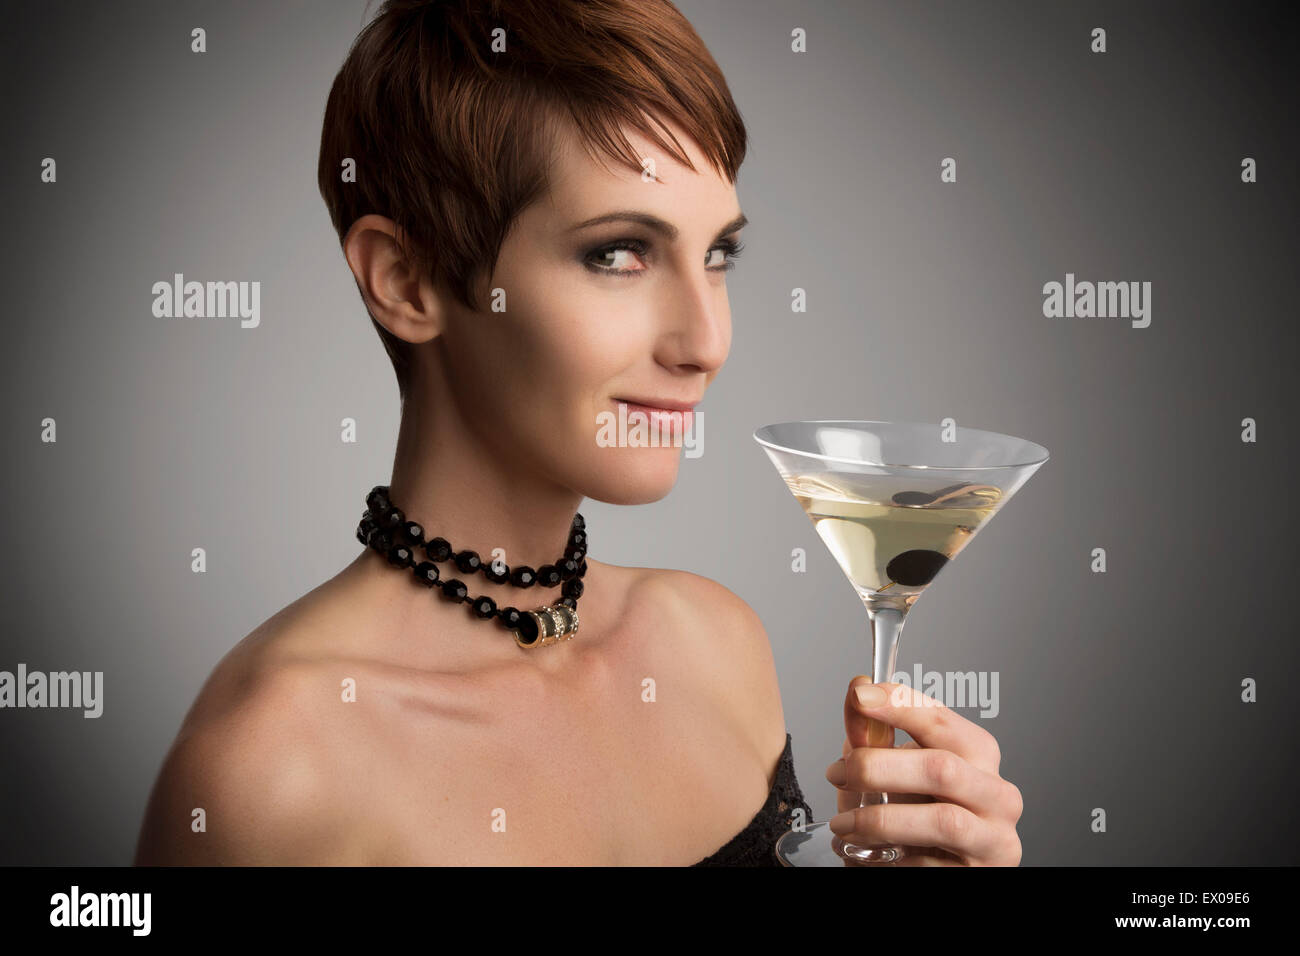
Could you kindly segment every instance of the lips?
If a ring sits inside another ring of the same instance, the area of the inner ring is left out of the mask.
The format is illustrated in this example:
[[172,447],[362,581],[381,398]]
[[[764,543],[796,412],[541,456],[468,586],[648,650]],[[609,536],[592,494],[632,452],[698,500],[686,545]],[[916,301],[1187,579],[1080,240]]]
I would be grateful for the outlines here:
[[[694,429],[695,413],[690,404],[682,402],[671,401],[672,407],[630,401],[623,399],[615,399],[616,403],[622,403],[625,407],[629,422],[639,419],[662,431],[666,430],[669,435],[679,436]],[[652,399],[656,402],[667,402],[671,400]]]
[[[622,407],[618,413],[621,421],[622,415],[626,414],[629,425],[638,423],[647,424],[659,434],[670,436],[664,447],[676,447],[684,441],[686,435],[693,433],[695,426],[694,402],[686,402],[670,399],[656,398],[637,401],[615,397],[612,401],[616,408]],[[655,445],[662,444],[656,441]]]
[[698,404],[698,400],[687,402],[668,399],[650,398],[641,399],[621,398],[615,398],[614,401],[625,403],[631,408],[638,408],[644,411],[679,411],[684,412],[691,411]]

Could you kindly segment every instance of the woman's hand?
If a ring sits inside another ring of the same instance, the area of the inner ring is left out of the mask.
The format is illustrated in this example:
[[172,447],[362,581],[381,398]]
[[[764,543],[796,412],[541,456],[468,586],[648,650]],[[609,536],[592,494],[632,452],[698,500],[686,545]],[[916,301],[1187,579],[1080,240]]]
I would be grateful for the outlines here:
[[[839,788],[837,807],[840,813],[830,821],[830,828],[846,842],[866,846],[888,843],[905,847],[905,854],[895,865],[1020,865],[1021,846],[1015,827],[1024,807],[1019,789],[999,776],[1000,750],[994,737],[987,731],[913,688],[895,683],[872,684],[865,676],[851,680],[844,708],[846,735],[842,759],[829,766],[826,779]],[[858,807],[860,791],[887,793],[889,804]],[[883,691],[879,705],[863,707],[856,692],[859,687]],[[889,747],[894,727],[904,730],[914,739],[897,748]]]

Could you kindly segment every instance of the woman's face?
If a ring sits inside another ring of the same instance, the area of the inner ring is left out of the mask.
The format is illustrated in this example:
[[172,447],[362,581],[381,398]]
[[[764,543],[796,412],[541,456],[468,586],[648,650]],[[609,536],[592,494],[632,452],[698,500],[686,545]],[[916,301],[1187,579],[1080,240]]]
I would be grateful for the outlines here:
[[[632,130],[625,131],[641,156],[653,158],[656,181],[610,162],[609,168],[592,158],[572,136],[563,141],[554,163],[550,193],[523,211],[504,243],[493,275],[479,290],[484,310],[475,314],[456,307],[448,315],[439,349],[451,387],[467,424],[506,460],[588,497],[620,505],[658,501],[672,489],[683,450],[703,449],[702,407],[693,426],[661,434],[658,447],[619,443],[619,402],[699,403],[728,355],[732,333],[724,270],[743,221],[734,186],[715,173],[681,129],[672,130],[698,170],[694,173]],[[652,217],[663,225],[619,217],[595,224],[583,224],[615,213]],[[501,301],[505,311],[490,311],[494,298]],[[637,414],[629,407],[627,435]]]

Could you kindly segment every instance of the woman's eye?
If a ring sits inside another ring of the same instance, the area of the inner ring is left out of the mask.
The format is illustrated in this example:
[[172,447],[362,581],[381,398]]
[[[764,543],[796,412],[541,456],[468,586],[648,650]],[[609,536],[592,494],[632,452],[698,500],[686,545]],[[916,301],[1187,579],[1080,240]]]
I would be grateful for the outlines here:
[[724,257],[720,265],[705,265],[712,271],[727,271],[735,267],[735,261],[739,256],[744,247],[742,243],[736,240],[724,240],[711,249],[709,253],[722,252]]
[[[634,240],[624,240],[592,251],[584,257],[584,262],[591,271],[621,277],[630,277],[646,270],[646,266],[637,267],[633,265],[636,258],[644,257],[649,250],[647,244]],[[723,240],[710,249],[706,256],[705,267],[708,271],[723,272],[732,269],[743,248],[743,244],[735,240]]]
[[631,241],[624,241],[595,250],[587,255],[584,261],[592,271],[621,276],[629,276],[645,270],[643,268],[630,268],[635,256],[642,256],[648,250],[644,243]]

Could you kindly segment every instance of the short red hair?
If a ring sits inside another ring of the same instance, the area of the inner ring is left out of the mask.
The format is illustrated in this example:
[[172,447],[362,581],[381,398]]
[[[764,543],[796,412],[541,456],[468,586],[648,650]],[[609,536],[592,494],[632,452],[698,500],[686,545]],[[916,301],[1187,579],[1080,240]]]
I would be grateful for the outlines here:
[[[657,119],[668,118],[686,132],[716,171],[734,183],[746,150],[746,130],[720,69],[691,25],[668,0],[388,0],[357,36],[332,86],[324,113],[317,182],[341,242],[356,219],[372,212],[391,218],[406,236],[406,255],[466,307],[475,311],[473,285],[481,270],[490,274],[512,222],[524,208],[546,193],[558,122],[570,122],[593,157],[605,156],[641,173],[641,160],[619,126],[635,128],[689,168],[695,169],[666,126],[660,134]],[[410,385],[408,345],[374,322],[395,369],[402,398]],[[348,157],[356,161],[356,182],[341,181],[342,164]],[[505,52],[492,52],[495,29],[504,28]]]

